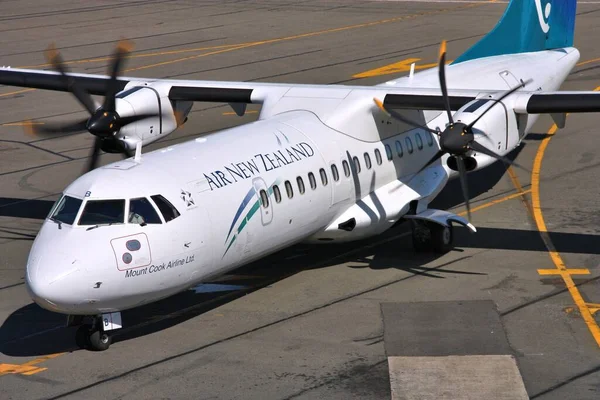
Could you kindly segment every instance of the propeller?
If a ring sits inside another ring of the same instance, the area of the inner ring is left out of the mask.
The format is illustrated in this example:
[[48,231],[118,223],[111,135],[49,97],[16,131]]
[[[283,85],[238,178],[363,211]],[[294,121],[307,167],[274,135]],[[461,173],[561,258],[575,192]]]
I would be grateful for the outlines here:
[[393,118],[405,123],[425,130],[439,136],[440,150],[417,172],[415,176],[446,154],[455,157],[460,178],[461,186],[469,221],[471,220],[470,205],[465,163],[466,153],[472,151],[481,153],[529,172],[526,168],[505,157],[498,154],[476,141],[474,136],[473,127],[482,117],[505,98],[527,84],[523,81],[518,85],[505,92],[496,99],[490,99],[493,103],[471,123],[467,124],[458,121],[454,122],[449,100],[445,73],[446,43],[444,40],[440,46],[438,70],[440,85],[445,108],[449,121],[443,132],[436,131],[410,120],[391,108],[387,108],[380,100],[374,99],[377,106]]
[[105,144],[121,153],[126,158],[131,156],[122,141],[114,136],[125,126],[145,119],[158,116],[158,114],[142,114],[133,116],[121,117],[116,111],[116,96],[121,86],[118,80],[125,59],[131,50],[132,46],[131,42],[122,39],[117,45],[112,58],[113,62],[110,66],[110,77],[106,82],[104,103],[99,107],[87,90],[79,84],[77,80],[70,74],[61,55],[52,43],[46,51],[45,55],[48,61],[66,82],[69,91],[90,114],[89,118],[66,124],[45,124],[40,127],[29,125],[33,134],[44,137],[67,133],[75,133],[87,131],[96,136],[87,166],[86,171],[94,169],[97,165],[101,148]]

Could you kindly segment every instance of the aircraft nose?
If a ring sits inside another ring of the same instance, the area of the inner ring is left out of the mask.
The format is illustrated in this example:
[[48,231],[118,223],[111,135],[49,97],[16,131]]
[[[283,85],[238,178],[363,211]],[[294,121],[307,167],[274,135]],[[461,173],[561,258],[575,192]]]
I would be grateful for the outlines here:
[[54,312],[69,313],[73,311],[83,298],[77,289],[76,278],[79,273],[79,268],[74,266],[61,269],[59,263],[41,263],[39,259],[31,257],[27,264],[26,283],[27,290],[34,301],[43,308]]

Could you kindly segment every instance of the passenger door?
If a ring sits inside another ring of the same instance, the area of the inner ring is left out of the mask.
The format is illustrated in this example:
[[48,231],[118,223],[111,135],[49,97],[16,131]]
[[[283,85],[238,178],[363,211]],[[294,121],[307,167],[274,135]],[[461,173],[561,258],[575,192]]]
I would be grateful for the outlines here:
[[272,222],[273,216],[273,209],[272,200],[269,194],[268,188],[265,182],[262,178],[255,178],[253,181],[253,186],[259,200],[259,206],[261,214],[261,219],[263,226],[267,225]]

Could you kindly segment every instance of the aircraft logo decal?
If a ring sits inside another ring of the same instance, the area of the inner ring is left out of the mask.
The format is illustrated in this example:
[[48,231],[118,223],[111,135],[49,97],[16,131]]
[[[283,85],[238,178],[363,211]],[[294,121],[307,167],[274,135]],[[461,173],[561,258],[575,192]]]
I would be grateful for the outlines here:
[[[258,194],[253,187],[248,192],[238,208],[233,220],[228,234],[225,240],[225,244],[231,238],[222,257],[224,257],[246,225],[259,209],[260,207],[260,202],[258,198]],[[256,195],[256,199],[252,206],[241,220],[241,222],[235,233],[231,236],[233,229],[241,214],[250,202]],[[269,186],[268,191],[269,197],[273,192],[273,187],[280,184],[282,178],[278,178],[273,184]]]
[[542,10],[542,6],[541,1],[543,0],[535,0],[535,3],[539,21],[540,25],[541,28],[544,33],[548,33],[550,26],[547,21],[549,18],[551,10],[551,4],[547,3],[543,11]]
[[186,203],[186,205],[188,208],[194,206],[195,204],[191,193],[182,189],[180,194],[180,198]]

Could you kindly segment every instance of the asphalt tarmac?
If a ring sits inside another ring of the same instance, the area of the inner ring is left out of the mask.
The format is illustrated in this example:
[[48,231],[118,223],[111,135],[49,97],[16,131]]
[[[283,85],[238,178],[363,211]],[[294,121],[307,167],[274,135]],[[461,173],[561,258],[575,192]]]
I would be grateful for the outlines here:
[[[43,140],[24,134],[23,122],[74,121],[86,113],[69,94],[0,86],[0,399],[74,398],[191,399],[390,398],[390,390],[381,303],[440,302],[492,299],[531,399],[597,399],[600,394],[600,337],[593,336],[600,318],[600,220],[597,200],[600,196],[598,114],[570,115],[565,129],[553,132],[551,118],[543,117],[514,156],[534,174],[497,165],[469,176],[477,235],[456,229],[455,250],[441,257],[414,254],[405,224],[371,240],[349,245],[296,246],[222,277],[218,282],[124,314],[125,327],[107,352],[97,353],[76,349],[73,329],[63,328],[64,317],[42,310],[29,299],[23,282],[28,250],[48,210],[63,189],[81,174],[94,139],[89,133]],[[410,59],[417,59],[417,69],[435,62],[440,41],[448,39],[448,58],[454,59],[494,26],[507,4],[503,2],[355,1],[186,1],[43,1],[0,1],[0,66],[48,68],[42,52],[53,41],[73,71],[104,74],[115,43],[122,37],[133,40],[136,46],[126,66],[128,76],[303,83],[372,85],[407,74]],[[600,2],[588,1],[578,6],[575,46],[581,51],[581,61],[562,88],[591,91],[600,85],[600,51],[597,45]],[[237,117],[227,104],[195,104],[187,124],[144,152],[256,119],[258,108],[252,106],[244,117]],[[458,181],[450,183],[436,202],[437,207],[464,212]],[[393,74],[363,73],[387,66]],[[102,164],[118,160],[118,156],[102,155]],[[423,313],[423,319],[435,324],[435,314]]]

